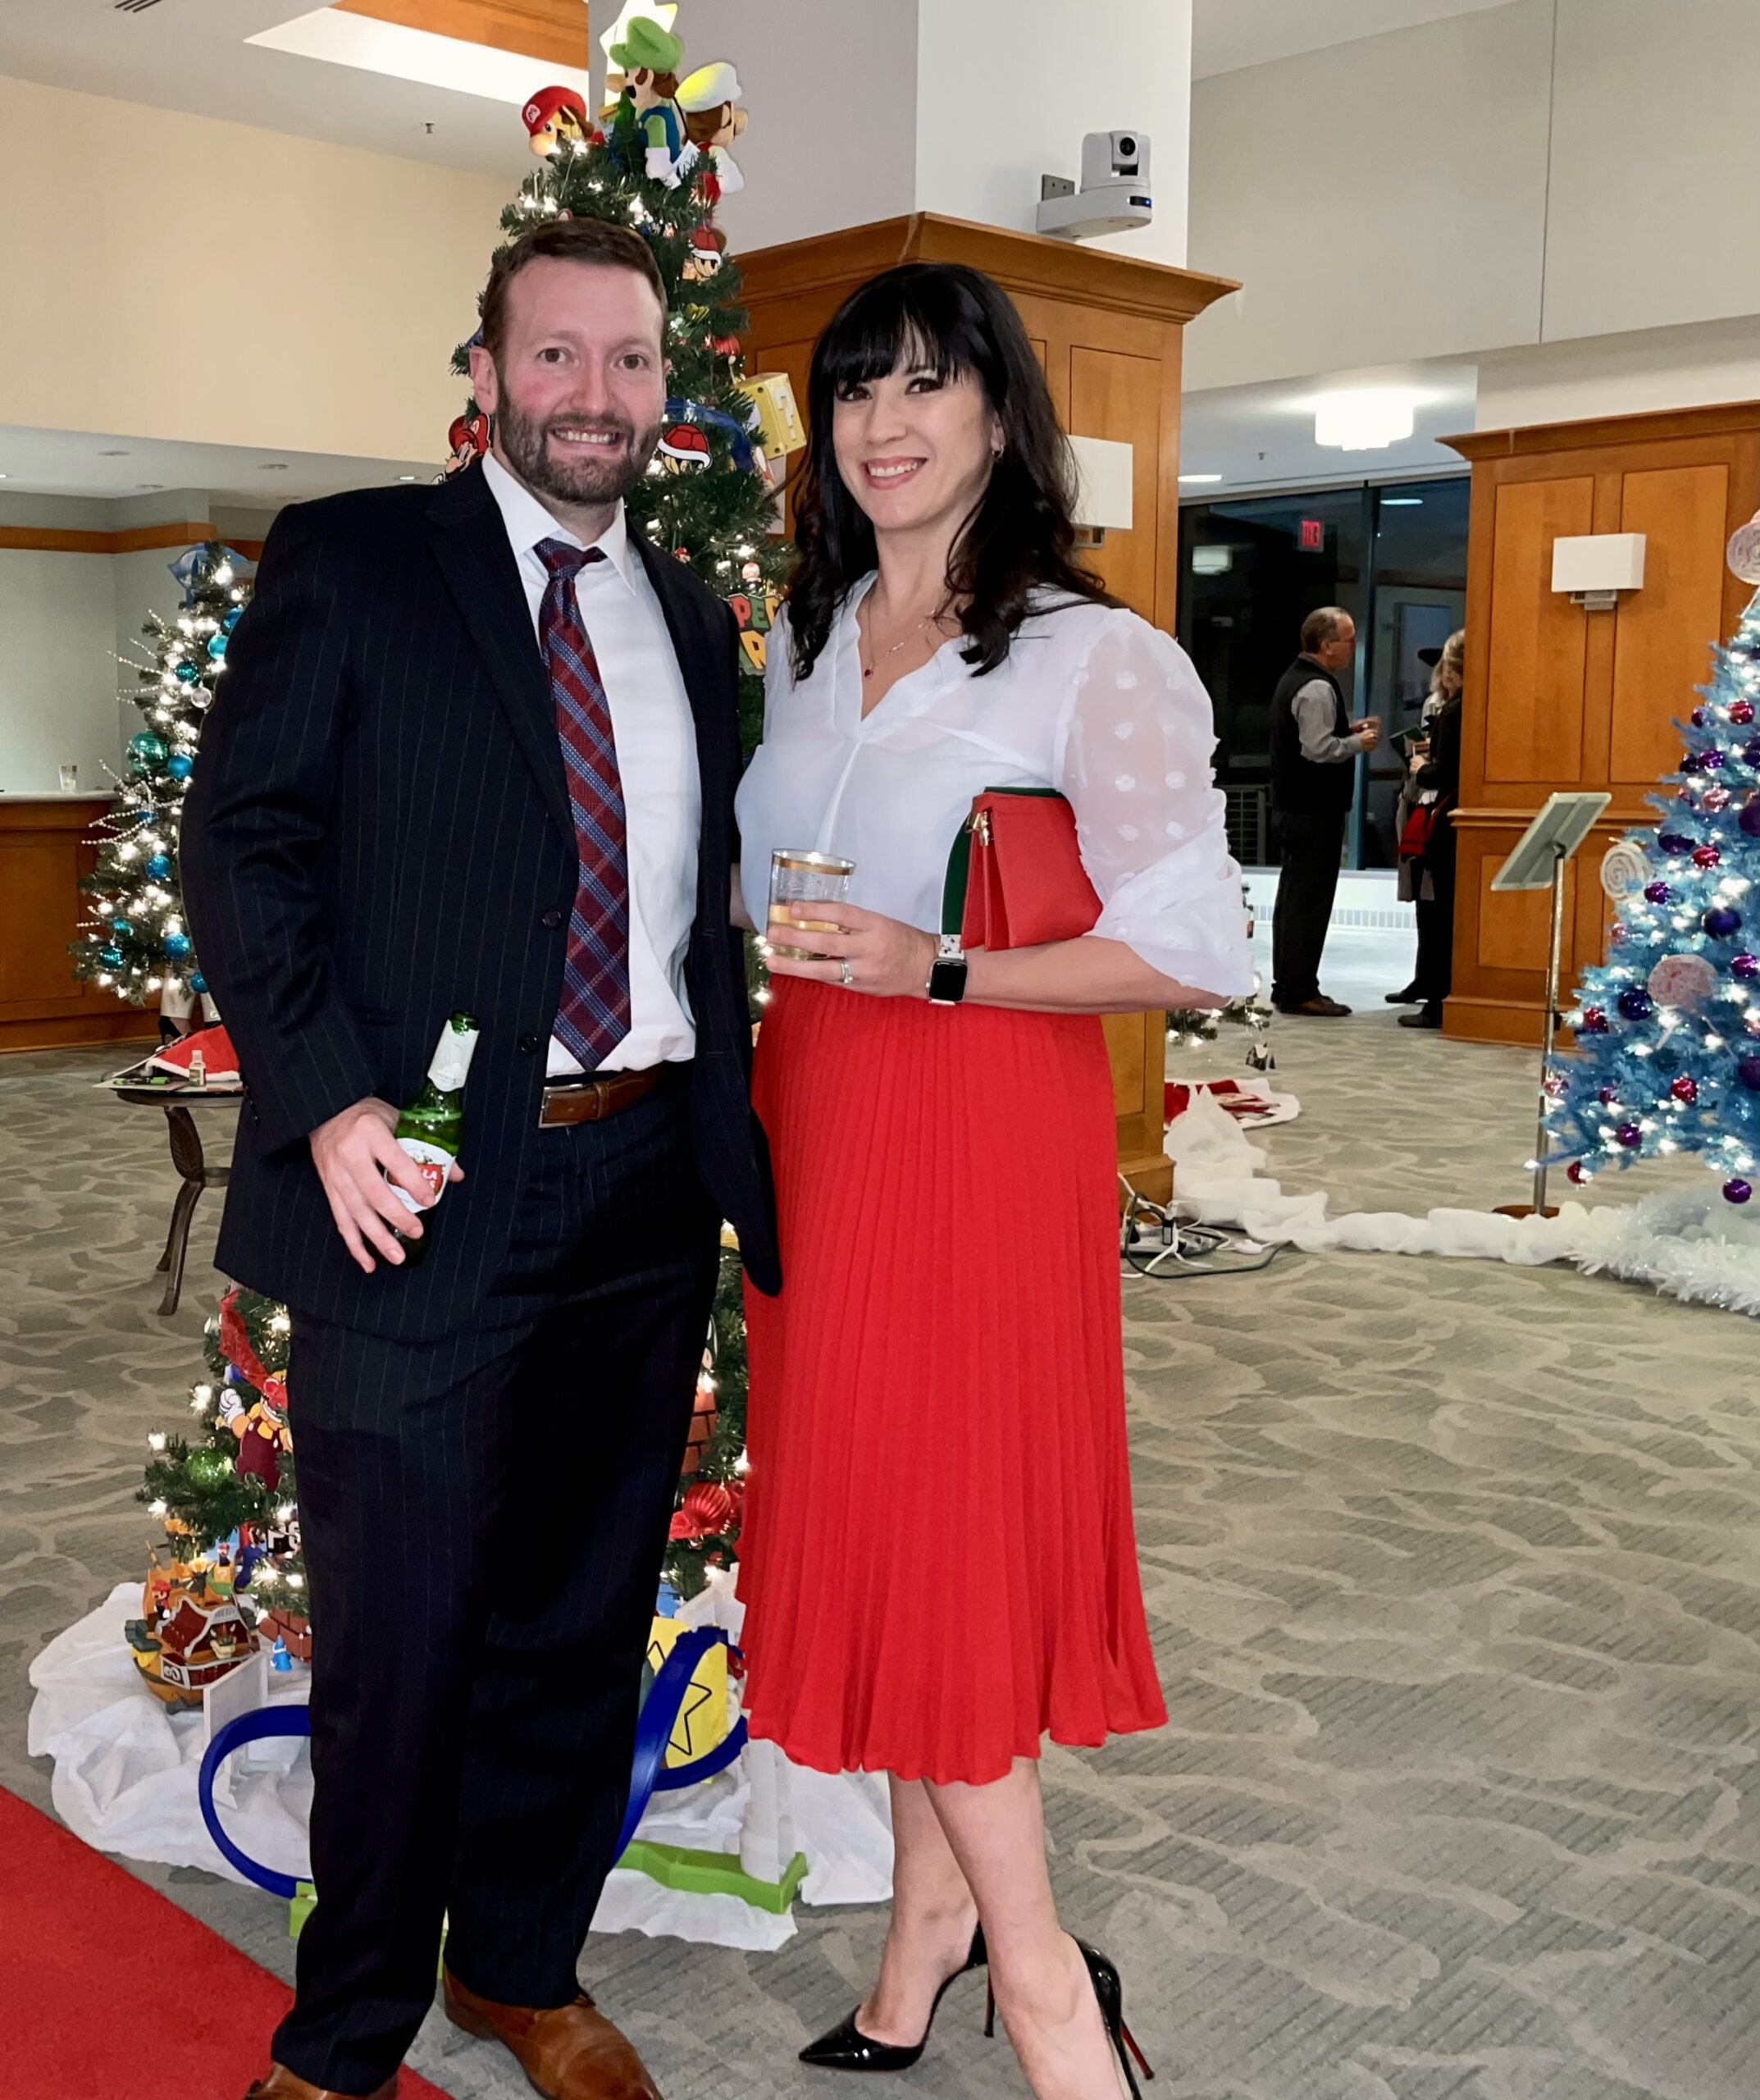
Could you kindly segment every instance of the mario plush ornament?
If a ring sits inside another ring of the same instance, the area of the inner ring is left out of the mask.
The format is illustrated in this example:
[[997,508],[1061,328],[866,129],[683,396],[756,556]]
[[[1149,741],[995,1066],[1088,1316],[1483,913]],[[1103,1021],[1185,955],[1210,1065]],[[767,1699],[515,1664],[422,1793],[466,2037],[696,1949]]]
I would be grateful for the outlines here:
[[525,104],[521,114],[529,133],[531,150],[537,157],[547,158],[560,150],[575,150],[599,139],[600,135],[590,121],[586,102],[577,91],[566,86],[553,85],[542,89]]
[[662,435],[658,450],[668,473],[684,474],[706,469],[711,463],[710,447],[704,431],[688,423],[677,423],[667,428]]
[[727,62],[714,62],[694,71],[677,89],[677,101],[683,117],[693,163],[699,154],[706,158],[700,180],[704,194],[711,206],[744,187],[743,176],[727,150],[747,127],[748,112],[736,106],[743,93],[734,66]]
[[686,253],[682,265],[682,276],[686,282],[705,283],[713,279],[721,268],[726,243],[725,236],[711,226],[703,225],[695,227],[690,234]]
[[443,479],[464,469],[490,450],[491,436],[490,418],[481,409],[475,406],[455,419],[449,429],[449,456],[444,470]]

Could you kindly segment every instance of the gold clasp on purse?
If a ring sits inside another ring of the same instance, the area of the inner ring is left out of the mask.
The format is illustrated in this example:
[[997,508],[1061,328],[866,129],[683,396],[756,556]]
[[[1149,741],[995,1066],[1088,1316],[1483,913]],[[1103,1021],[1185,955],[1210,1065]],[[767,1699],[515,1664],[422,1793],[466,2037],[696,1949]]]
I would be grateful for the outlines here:
[[969,828],[981,843],[988,847],[991,842],[991,832],[988,810],[981,808],[974,811],[969,822]]

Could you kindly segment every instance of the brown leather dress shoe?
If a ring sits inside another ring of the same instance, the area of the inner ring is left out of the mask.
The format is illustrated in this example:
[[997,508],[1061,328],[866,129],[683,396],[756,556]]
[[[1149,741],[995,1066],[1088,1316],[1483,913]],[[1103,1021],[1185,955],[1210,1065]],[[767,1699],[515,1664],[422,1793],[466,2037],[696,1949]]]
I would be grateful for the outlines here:
[[[244,2100],[357,2100],[357,2096],[343,2096],[329,2089],[320,2088],[299,2077],[280,2065],[272,2065],[267,2078],[253,2084]],[[391,2079],[374,2091],[366,2100],[395,2100],[399,2080],[395,2073]]]
[[446,2016],[462,2029],[481,2038],[499,2040],[509,2049],[535,2090],[549,2100],[662,2100],[657,2089],[632,2043],[597,2010],[591,1997],[582,1993],[572,2004],[550,2010],[513,2007],[478,1997],[446,1970],[443,1976],[443,2002]]

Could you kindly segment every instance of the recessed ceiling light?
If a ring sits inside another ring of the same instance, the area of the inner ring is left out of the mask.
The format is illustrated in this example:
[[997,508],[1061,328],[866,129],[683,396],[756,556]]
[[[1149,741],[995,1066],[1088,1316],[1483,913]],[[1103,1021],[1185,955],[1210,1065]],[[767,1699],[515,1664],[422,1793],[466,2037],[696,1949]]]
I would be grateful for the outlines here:
[[419,478],[417,475],[410,473],[399,475],[398,479],[400,482],[414,482]]
[[1384,507],[1422,507],[1424,500],[1415,496],[1384,496],[1382,500]]
[[1221,474],[1211,472],[1183,472],[1179,475],[1179,482],[1183,485],[1214,484],[1220,482],[1224,478]]
[[1417,396],[1409,389],[1370,387],[1319,396],[1314,402],[1315,444],[1348,450],[1379,450],[1413,436]]

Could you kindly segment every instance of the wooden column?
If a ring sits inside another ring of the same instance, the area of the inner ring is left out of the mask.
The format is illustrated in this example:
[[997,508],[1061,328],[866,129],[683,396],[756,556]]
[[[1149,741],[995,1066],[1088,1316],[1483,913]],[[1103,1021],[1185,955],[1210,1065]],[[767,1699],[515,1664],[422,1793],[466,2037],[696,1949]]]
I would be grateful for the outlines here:
[[[924,213],[870,224],[738,257],[751,320],[746,344],[749,369],[787,372],[805,413],[808,369],[814,343],[842,300],[867,279],[901,262],[964,262],[993,277],[1013,299],[1043,367],[1059,418],[1071,434],[1130,443],[1133,453],[1133,523],[1085,557],[1113,593],[1151,623],[1173,632],[1177,613],[1180,380],[1183,326],[1236,285],[1229,281],[1078,245]],[[1108,1017],[1106,1025],[1114,1075],[1121,1169],[1145,1194],[1165,1198],[1171,1188],[1171,1166],[1161,1153],[1164,1018],[1158,1014]]]
[[[1470,1039],[1537,1043],[1542,1023],[1549,905],[1541,892],[1491,893],[1490,879],[1537,809],[1553,791],[1605,788],[1613,801],[1568,872],[1562,984],[1603,959],[1609,914],[1598,876],[1606,845],[1653,816],[1646,799],[1682,753],[1674,720],[1689,714],[1709,673],[1711,646],[1733,629],[1752,588],[1728,575],[1723,550],[1729,533],[1760,507],[1760,402],[1475,434],[1446,440],[1472,463],[1465,703],[1452,993],[1445,1011],[1445,1033]],[[1636,532],[1647,536],[1645,583],[1608,613],[1586,612],[1550,589],[1553,543],[1560,536]]]
[[68,949],[78,930],[82,903],[77,882],[96,866],[96,853],[84,836],[110,806],[108,796],[0,797],[0,1050],[20,1050],[157,1036],[157,1016],[129,1007],[109,992],[75,979]]

